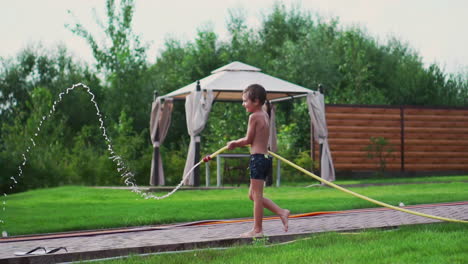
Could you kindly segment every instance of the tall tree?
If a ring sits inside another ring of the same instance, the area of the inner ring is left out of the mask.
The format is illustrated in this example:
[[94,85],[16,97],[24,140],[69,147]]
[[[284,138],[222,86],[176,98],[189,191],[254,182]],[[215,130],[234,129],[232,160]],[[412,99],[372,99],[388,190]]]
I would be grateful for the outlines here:
[[152,87],[148,81],[147,74],[148,65],[146,59],[146,54],[147,46],[141,43],[139,35],[135,34],[132,29],[132,24],[135,6],[134,0],[123,0],[119,1],[111,0],[106,0],[106,9],[107,23],[102,23],[96,16],[96,21],[103,31],[107,40],[102,43],[98,43],[96,39],[81,23],[77,22],[73,25],[66,25],[72,32],[86,40],[90,46],[97,63],[97,69],[102,71],[106,78],[108,86],[105,97],[104,108],[105,113],[115,122],[117,122],[122,110],[128,113],[131,118],[135,120],[134,128],[138,131],[148,128],[148,115],[152,98]]

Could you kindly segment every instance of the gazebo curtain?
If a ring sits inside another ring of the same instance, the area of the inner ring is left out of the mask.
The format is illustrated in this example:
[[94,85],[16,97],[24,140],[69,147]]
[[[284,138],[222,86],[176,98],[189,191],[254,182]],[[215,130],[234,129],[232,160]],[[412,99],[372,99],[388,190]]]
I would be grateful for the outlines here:
[[321,168],[321,177],[328,181],[335,181],[335,172],[331,154],[328,142],[328,132],[325,115],[325,109],[324,98],[323,94],[316,92],[310,92],[307,96],[307,103],[311,120],[313,126],[314,132],[314,138],[322,145]]
[[[162,104],[162,100],[159,96],[152,104],[152,109],[150,123],[150,133],[154,151],[158,150],[165,139],[170,125],[172,112],[173,108],[173,98],[166,98]],[[151,164],[151,168],[150,185],[165,185],[165,179],[164,175],[163,164],[160,152],[159,152],[157,165],[153,155]],[[156,165],[158,172],[158,179],[156,179],[155,170]]]
[[[192,91],[186,98],[185,106],[186,114],[187,129],[190,136],[190,142],[183,176],[195,165],[195,145],[198,140],[199,143],[199,135],[203,130],[207,122],[214,98],[212,90],[204,91]],[[322,154],[320,162],[321,166],[321,177],[326,180],[331,181],[335,181],[335,174],[334,167],[328,141],[328,131],[326,123],[324,98],[322,94],[317,92],[312,92],[307,95],[307,103],[311,120],[311,124],[314,130],[314,139],[322,145]],[[170,125],[173,106],[173,98],[167,98],[163,101],[159,96],[152,104],[152,108],[150,124],[150,133],[154,151],[158,150],[165,139]],[[151,165],[151,170],[150,185],[165,185],[165,180],[162,160],[159,152],[157,165],[153,157]],[[277,148],[276,113],[274,105],[271,105],[270,116],[270,130],[269,147],[271,151],[276,152]],[[193,172],[187,178],[184,184],[193,185],[194,181]],[[158,172],[158,180],[153,169],[157,166]]]
[[[206,124],[211,108],[214,99],[213,90],[207,90],[205,91],[192,91],[186,98],[185,105],[187,128],[188,132],[190,136],[190,142],[185,166],[183,176],[195,165],[195,145],[198,140],[199,143],[199,135],[204,128]],[[187,178],[184,184],[193,185],[194,183],[193,171]]]
[[273,105],[271,105],[270,112],[270,128],[269,135],[270,133],[269,142],[269,149],[273,152],[277,152],[277,136],[275,111],[276,111],[275,108],[277,108]]

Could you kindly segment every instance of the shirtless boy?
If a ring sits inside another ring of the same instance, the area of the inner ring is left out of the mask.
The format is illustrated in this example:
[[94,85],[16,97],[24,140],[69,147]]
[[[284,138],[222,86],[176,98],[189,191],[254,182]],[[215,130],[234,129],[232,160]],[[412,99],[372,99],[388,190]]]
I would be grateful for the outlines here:
[[264,182],[271,168],[272,158],[267,155],[268,151],[267,147],[269,138],[269,118],[267,113],[263,111],[262,107],[266,99],[266,90],[260,85],[254,84],[249,86],[244,90],[242,95],[243,105],[246,109],[246,111],[252,113],[249,117],[248,124],[247,133],[245,137],[229,142],[227,146],[229,150],[247,145],[251,145],[250,153],[251,153],[249,165],[250,169],[250,181],[249,198],[254,202],[254,225],[253,229],[245,233],[241,234],[241,237],[258,237],[263,236],[263,229],[262,225],[263,215],[263,208],[266,208],[279,216],[283,224],[285,233],[288,231],[288,218],[290,214],[289,210],[281,208],[268,198],[263,197]]

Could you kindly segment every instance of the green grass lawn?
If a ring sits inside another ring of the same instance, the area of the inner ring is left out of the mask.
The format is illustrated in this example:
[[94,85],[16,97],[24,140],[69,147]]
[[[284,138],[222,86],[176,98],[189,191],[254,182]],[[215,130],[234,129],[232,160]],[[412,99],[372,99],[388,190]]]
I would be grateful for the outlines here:
[[459,175],[455,176],[435,176],[415,177],[411,177],[385,178],[387,177],[382,178],[360,179],[338,180],[334,183],[339,184],[357,184],[390,183],[410,183],[433,182],[455,182],[468,181],[468,175]]
[[404,226],[394,230],[385,231],[373,230],[357,233],[329,233],[315,234],[305,239],[290,243],[277,245],[261,245],[262,243],[255,242],[249,246],[242,246],[221,250],[207,249],[174,254],[162,254],[143,257],[135,256],[129,258],[107,261],[100,261],[92,263],[113,264],[162,263],[168,264],[177,263],[257,263],[274,264],[293,263],[297,264],[322,263],[371,263],[376,264],[399,263],[422,263],[429,264],[450,263],[468,263],[468,224],[442,223],[436,224],[411,226]]
[[[87,187],[68,186],[64,187],[36,190],[7,196],[6,210],[1,213],[1,219],[5,220],[5,224],[1,225],[1,230],[6,230],[11,235],[31,234],[79,230],[148,225],[183,222],[210,219],[218,219],[252,217],[252,203],[247,197],[247,188],[224,190],[180,191],[165,200],[145,200],[136,194],[126,190],[98,189]],[[318,211],[327,211],[376,207],[376,205],[341,192],[327,187],[302,188],[296,187],[283,187],[279,188],[266,188],[265,196],[271,198],[282,207],[290,209],[293,214]],[[370,197],[397,206],[401,201],[407,205],[468,200],[468,183],[456,182],[449,183],[385,186],[378,186],[349,188],[354,191]],[[267,210],[265,215],[271,215]]]
[[[432,176],[410,177],[399,177],[395,178],[387,177],[376,178],[376,177],[365,179],[367,178],[359,179],[351,179],[337,180],[333,183],[340,185],[368,184],[392,184],[415,183],[448,182],[468,182],[468,175],[458,175],[456,176]],[[319,183],[319,182],[310,178],[306,178],[312,180],[308,181],[299,181],[291,182],[284,179],[282,183],[287,186],[308,186],[315,183]]]

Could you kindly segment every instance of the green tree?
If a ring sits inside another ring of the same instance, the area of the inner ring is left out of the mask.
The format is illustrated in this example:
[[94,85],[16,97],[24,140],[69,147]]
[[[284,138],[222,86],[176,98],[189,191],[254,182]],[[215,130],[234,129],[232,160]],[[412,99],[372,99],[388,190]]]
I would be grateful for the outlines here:
[[342,103],[357,104],[387,104],[386,98],[376,86],[377,75],[378,53],[377,45],[373,39],[366,35],[360,30],[356,28],[352,28],[341,33],[338,37],[334,46],[334,50],[338,57],[338,70],[342,78],[332,90],[331,96],[337,101]]
[[246,24],[246,10],[240,9],[230,9],[227,24],[227,28],[231,39],[221,44],[223,48],[222,58],[226,63],[234,61],[241,61],[245,63],[258,66],[262,66],[265,59],[264,58],[263,46],[260,40],[259,34],[252,29],[249,29]]
[[[65,171],[61,171],[61,166],[67,162],[62,157],[67,153],[63,143],[65,139],[65,135],[67,131],[63,117],[57,116],[53,116],[40,127],[39,123],[51,108],[53,99],[51,92],[47,88],[37,87],[31,93],[31,98],[30,102],[26,103],[25,111],[19,111],[11,123],[3,123],[1,127],[2,135],[2,142],[0,155],[1,163],[0,186],[3,191],[18,191],[34,188],[54,186],[59,184],[70,183],[70,179]],[[19,164],[23,164],[22,169],[22,176],[18,168]],[[16,178],[16,184],[10,177]],[[9,190],[9,186],[15,187]]]
[[[76,63],[68,53],[66,48],[60,46],[55,49],[48,50],[40,47],[31,47],[21,51],[15,59],[11,58],[2,60],[2,66],[0,69],[0,89],[1,87],[0,105],[5,105],[4,109],[0,112],[0,119],[4,122],[8,122],[19,111],[28,111],[26,105],[31,102],[31,93],[34,88],[40,86],[48,89],[51,93],[55,97],[73,84],[81,82],[86,83],[92,88],[97,100],[102,100],[101,86],[98,79],[87,66]],[[64,103],[60,105],[60,109],[57,114],[69,117],[68,122],[69,126],[75,128],[74,133],[94,115],[93,109],[81,107],[89,100],[89,96],[81,91],[76,91],[64,98]]]
[[[2,121],[0,125],[0,179],[3,188],[11,182],[9,177],[19,174],[18,165],[23,163],[22,154],[27,154],[29,160],[24,169],[24,180],[18,181],[18,186],[13,191],[70,183],[80,183],[79,179],[73,177],[68,168],[68,157],[69,149],[73,144],[73,137],[80,131],[82,126],[87,125],[98,126],[95,110],[90,105],[90,95],[78,88],[63,98],[60,104],[56,105],[56,112],[44,123],[40,133],[36,130],[43,118],[52,108],[52,102],[58,99],[58,94],[75,83],[84,82],[95,88],[96,100],[101,98],[99,80],[87,67],[76,63],[63,47],[47,50],[40,46],[29,48],[19,53],[16,58],[4,59],[0,73],[1,92],[8,96],[4,102],[8,105],[0,114]],[[29,139],[38,133],[34,147]],[[25,152],[30,145],[30,153]]]
[[282,4],[276,2],[273,6],[271,13],[267,14],[263,21],[262,26],[259,32],[263,47],[263,51],[268,54],[273,58],[277,56],[282,52],[281,48],[284,42],[289,41],[296,42],[303,38],[307,35],[308,31],[313,24],[313,21],[309,12],[302,12],[300,5],[292,6],[288,12],[287,8]]
[[135,121],[134,128],[138,131],[147,129],[148,121],[148,114],[151,102],[151,96],[153,88],[147,74],[148,64],[146,60],[146,53],[147,47],[140,42],[140,37],[133,32],[132,25],[134,10],[134,1],[130,0],[122,0],[120,1],[106,0],[106,9],[107,23],[102,23],[96,18],[98,24],[104,32],[107,41],[101,44],[98,43],[95,38],[81,23],[77,22],[73,25],[66,25],[72,32],[86,40],[90,46],[97,63],[97,68],[105,75],[108,86],[106,90],[106,94],[103,111],[111,118],[112,122],[117,122],[120,114],[122,110],[129,114]]

